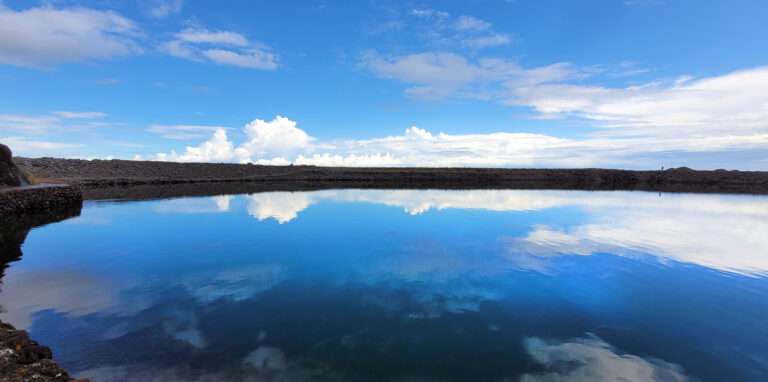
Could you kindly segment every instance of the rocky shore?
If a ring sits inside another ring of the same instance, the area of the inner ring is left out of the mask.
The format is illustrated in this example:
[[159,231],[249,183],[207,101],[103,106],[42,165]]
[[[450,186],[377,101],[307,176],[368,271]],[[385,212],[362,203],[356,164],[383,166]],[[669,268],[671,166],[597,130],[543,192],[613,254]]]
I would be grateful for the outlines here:
[[9,324],[0,322],[0,381],[7,382],[26,382],[30,381],[51,382],[58,382],[77,381],[69,376],[67,372],[57,365],[52,359],[52,353],[50,348],[41,345],[30,339],[26,331],[18,330]]
[[78,188],[61,184],[55,185],[47,185],[43,184],[31,185],[27,173],[21,169],[14,163],[11,150],[7,146],[0,144],[0,216],[51,211],[63,207],[80,206],[82,202],[82,196]]
[[427,188],[460,189],[502,188],[518,189],[633,190],[676,192],[699,192],[768,194],[768,172],[730,171],[723,170],[697,171],[686,168],[669,169],[662,171],[639,171],[596,169],[487,169],[465,168],[356,168],[297,166],[274,166],[198,163],[181,163],[111,160],[76,160],[49,158],[30,159],[26,158],[14,158],[18,167],[38,181],[77,185],[87,194],[89,189],[113,187],[160,185],[247,183],[252,188],[281,186],[286,189],[327,188]]
[[39,185],[35,186],[20,187],[7,189],[0,189],[0,214],[8,215],[17,214],[24,214],[36,212],[44,212],[62,207],[69,206],[79,207],[82,203],[83,198],[81,192],[78,188],[66,185]]

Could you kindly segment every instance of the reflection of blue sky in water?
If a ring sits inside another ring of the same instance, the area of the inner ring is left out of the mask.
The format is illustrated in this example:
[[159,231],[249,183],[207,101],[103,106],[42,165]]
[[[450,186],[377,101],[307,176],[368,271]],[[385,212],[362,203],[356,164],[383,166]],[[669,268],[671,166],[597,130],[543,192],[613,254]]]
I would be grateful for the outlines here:
[[31,330],[36,338],[52,346],[62,362],[75,371],[112,380],[147,380],[151,375],[166,380],[361,378],[365,377],[458,379],[593,380],[593,375],[625,375],[631,380],[684,380],[687,376],[754,379],[768,372],[765,324],[768,314],[768,286],[763,277],[768,269],[768,199],[760,197],[609,192],[525,191],[435,191],[331,190],[311,192],[271,193],[114,204],[88,203],[80,218],[34,230],[24,246],[24,258],[7,272],[0,295],[4,319]]

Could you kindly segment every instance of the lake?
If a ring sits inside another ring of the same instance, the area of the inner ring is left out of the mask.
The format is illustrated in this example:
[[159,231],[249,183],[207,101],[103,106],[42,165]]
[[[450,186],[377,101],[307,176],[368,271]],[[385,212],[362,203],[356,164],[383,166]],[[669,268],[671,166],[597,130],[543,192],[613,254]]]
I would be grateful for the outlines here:
[[73,375],[100,381],[281,381],[285,380],[480,381],[593,381],[622,379],[630,381],[768,381],[768,197],[739,195],[670,194],[621,192],[483,190],[463,191],[421,190],[325,190],[308,192],[279,192],[128,202],[87,202],[79,217],[32,229],[22,247],[23,257],[6,269],[0,294],[0,318],[30,332],[34,339],[52,348],[57,361]]

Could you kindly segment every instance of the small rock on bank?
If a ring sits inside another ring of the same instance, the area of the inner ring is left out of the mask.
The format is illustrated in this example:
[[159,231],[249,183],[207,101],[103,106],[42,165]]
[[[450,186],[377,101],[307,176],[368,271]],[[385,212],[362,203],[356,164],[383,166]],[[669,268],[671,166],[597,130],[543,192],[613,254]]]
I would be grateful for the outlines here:
[[0,144],[0,187],[6,186],[13,187],[21,186],[26,184],[26,179],[14,163],[12,157],[12,152],[8,146]]

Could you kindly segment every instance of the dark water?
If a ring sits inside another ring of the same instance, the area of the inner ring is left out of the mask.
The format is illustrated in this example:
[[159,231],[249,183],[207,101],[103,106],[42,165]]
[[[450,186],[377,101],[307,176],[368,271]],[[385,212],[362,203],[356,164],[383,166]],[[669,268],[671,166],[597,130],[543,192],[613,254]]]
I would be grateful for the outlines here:
[[22,247],[23,257],[5,272],[0,295],[1,318],[30,331],[35,339],[52,347],[57,360],[73,374],[99,381],[341,380],[594,381],[768,380],[768,197],[610,192],[526,191],[333,191],[258,194],[139,202],[86,204],[80,217],[32,230]]

